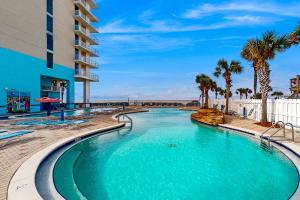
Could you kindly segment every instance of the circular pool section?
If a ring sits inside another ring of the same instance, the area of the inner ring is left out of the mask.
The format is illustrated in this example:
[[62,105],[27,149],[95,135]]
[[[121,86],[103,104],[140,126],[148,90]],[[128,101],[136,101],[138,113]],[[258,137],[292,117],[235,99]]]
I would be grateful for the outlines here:
[[123,129],[85,140],[75,145],[63,153],[56,162],[53,172],[53,178],[56,189],[65,199],[111,199],[115,200],[166,199],[261,199],[284,200],[290,198],[297,188],[299,178],[297,169],[287,157],[276,149],[262,145],[256,140],[249,137],[213,127],[204,126],[190,121],[191,112],[181,111],[174,109],[154,109],[147,113],[130,114],[134,121],[133,129]]

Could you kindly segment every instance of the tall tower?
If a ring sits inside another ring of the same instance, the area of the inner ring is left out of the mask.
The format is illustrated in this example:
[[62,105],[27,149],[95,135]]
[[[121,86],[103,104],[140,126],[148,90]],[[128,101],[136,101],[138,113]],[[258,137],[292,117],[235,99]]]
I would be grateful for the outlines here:
[[75,55],[74,61],[75,67],[75,81],[83,83],[83,99],[84,103],[90,103],[90,82],[99,82],[99,77],[91,72],[92,69],[97,69],[97,63],[92,61],[92,57],[98,57],[98,54],[95,49],[92,48],[93,45],[98,45],[98,41],[92,36],[99,31],[94,27],[93,28],[92,22],[97,22],[98,20],[92,12],[92,10],[97,8],[94,0],[73,0],[75,8],[74,13],[74,21],[75,19],[74,27],[75,41],[74,39]]

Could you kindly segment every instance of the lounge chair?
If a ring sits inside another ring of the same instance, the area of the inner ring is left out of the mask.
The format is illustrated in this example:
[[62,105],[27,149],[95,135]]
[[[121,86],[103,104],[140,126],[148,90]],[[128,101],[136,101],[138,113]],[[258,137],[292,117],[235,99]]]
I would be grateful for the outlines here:
[[249,117],[253,114],[254,110],[254,108],[250,109],[250,110],[247,116],[248,117]]
[[243,117],[235,111],[231,110],[230,111],[229,109],[228,114],[236,117],[240,117],[238,118]]
[[221,112],[224,112],[225,110],[225,105],[221,105]]
[[6,144],[12,141],[14,141],[18,139],[19,139],[19,137],[33,132],[34,131],[26,130],[22,130],[14,132],[13,132],[1,135],[0,136],[0,141],[6,141],[3,143],[4,144],[0,146],[1,147],[5,146]]

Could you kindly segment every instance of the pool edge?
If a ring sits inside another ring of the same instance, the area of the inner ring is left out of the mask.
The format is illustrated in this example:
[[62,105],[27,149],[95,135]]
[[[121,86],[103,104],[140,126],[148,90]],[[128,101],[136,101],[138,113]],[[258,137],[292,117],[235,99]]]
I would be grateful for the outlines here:
[[120,128],[125,126],[124,122],[119,124],[99,129],[95,129],[95,130],[77,134],[78,135],[71,136],[61,140],[45,148],[33,155],[28,159],[24,162],[22,164],[17,170],[14,174],[9,183],[7,194],[7,200],[15,200],[32,199],[36,200],[43,199],[38,192],[36,186],[35,181],[36,173],[40,165],[43,161],[45,159],[53,152],[65,145],[72,142],[77,141],[84,137],[84,138],[95,135],[102,132],[105,132]]

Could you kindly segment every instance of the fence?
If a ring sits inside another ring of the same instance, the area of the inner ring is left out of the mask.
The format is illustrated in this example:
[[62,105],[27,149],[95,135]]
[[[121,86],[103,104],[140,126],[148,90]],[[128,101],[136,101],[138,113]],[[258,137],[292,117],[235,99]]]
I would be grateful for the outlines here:
[[[272,99],[268,99],[267,103],[267,107],[268,121],[282,121],[286,123],[290,123],[300,128],[300,99],[278,99],[276,100]],[[254,109],[253,114],[247,118],[253,119],[259,122],[261,118],[262,106],[262,101],[255,99],[247,100],[229,100],[229,110],[235,111],[239,114],[243,112],[243,108],[246,108],[247,115],[251,109]],[[218,108],[226,104],[224,99],[209,99],[209,107],[213,107],[213,105],[218,105]]]

